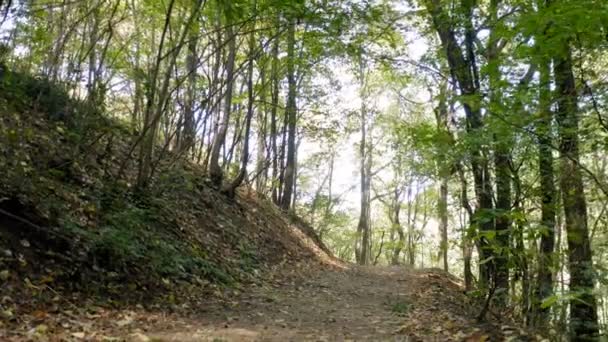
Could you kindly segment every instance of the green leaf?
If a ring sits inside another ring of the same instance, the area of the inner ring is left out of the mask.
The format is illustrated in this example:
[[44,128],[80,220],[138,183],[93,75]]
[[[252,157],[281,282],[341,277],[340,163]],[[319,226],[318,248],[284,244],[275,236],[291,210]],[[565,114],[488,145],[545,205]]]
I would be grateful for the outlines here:
[[542,309],[548,308],[552,306],[557,302],[559,298],[557,295],[553,295],[544,299],[543,300],[540,306]]

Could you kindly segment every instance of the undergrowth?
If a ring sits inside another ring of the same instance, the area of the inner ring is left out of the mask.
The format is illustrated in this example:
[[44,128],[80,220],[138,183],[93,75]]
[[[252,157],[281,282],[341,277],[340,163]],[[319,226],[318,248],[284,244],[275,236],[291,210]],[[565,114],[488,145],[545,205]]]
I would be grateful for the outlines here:
[[173,236],[162,227],[162,220],[158,216],[158,208],[142,208],[127,204],[124,208],[109,212],[102,217],[100,227],[93,232],[73,222],[64,223],[65,227],[86,241],[90,249],[89,253],[94,259],[94,264],[98,267],[109,270],[118,270],[125,272],[130,269],[139,269],[141,273],[153,278],[179,278],[187,280],[194,276],[200,276],[219,284],[230,285],[234,282],[234,278],[216,264],[207,259],[206,254],[187,242]]
[[[327,250],[308,226],[295,216],[285,215],[269,203],[245,196],[229,199],[213,188],[199,166],[177,158],[168,151],[159,158],[151,185],[143,191],[134,191],[137,163],[131,152],[133,142],[138,140],[131,127],[84,102],[72,99],[64,87],[33,76],[0,69],[0,175],[0,247],[0,270],[7,280],[0,279],[0,287],[12,282],[16,288],[33,285],[37,296],[50,286],[61,291],[90,294],[95,298],[114,298],[124,303],[146,299],[166,299],[173,303],[216,292],[218,287],[237,288],[250,281],[258,282],[264,270],[287,261],[298,261],[315,257],[315,252],[300,234],[292,231],[293,225],[322,249]],[[50,299],[56,297],[52,290]]]
[[[238,276],[231,267],[211,258],[204,246],[184,235],[172,220],[174,213],[185,210],[152,191],[134,194],[127,176],[116,179],[117,159],[127,148],[131,137],[128,128],[116,120],[109,119],[98,109],[72,99],[62,86],[30,75],[0,69],[0,173],[4,174],[0,186],[0,202],[18,201],[27,209],[27,213],[13,212],[15,216],[23,215],[36,222],[23,227],[35,229],[37,233],[59,235],[76,255],[84,256],[78,273],[89,272],[99,278],[112,273],[119,280],[128,278],[160,283],[165,279],[185,280],[202,279],[218,284],[230,286],[236,282]],[[196,191],[192,176],[179,170],[172,169],[159,175],[157,187],[165,192]],[[238,248],[241,258],[239,272],[252,272],[257,264],[254,250],[244,242]],[[45,237],[29,234],[29,238],[45,241]],[[8,227],[0,227],[7,234],[17,234]],[[62,253],[70,251],[52,251],[51,255]],[[25,241],[24,235],[18,235],[17,240]],[[23,246],[5,246],[8,250]],[[46,249],[45,243],[40,243],[40,249]],[[92,277],[79,277],[85,281]]]

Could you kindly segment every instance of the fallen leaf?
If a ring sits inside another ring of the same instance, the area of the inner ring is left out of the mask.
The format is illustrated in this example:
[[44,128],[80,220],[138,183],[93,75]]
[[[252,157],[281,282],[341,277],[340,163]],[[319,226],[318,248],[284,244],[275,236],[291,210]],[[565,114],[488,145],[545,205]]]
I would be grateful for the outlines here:
[[84,332],[76,332],[71,334],[72,336],[73,337],[79,339],[84,339],[86,335],[85,334]]
[[150,342],[151,340],[149,337],[144,334],[137,332],[138,333],[131,334],[129,340],[133,342]]
[[131,317],[126,317],[126,318],[116,322],[116,325],[120,326],[118,327],[123,327],[129,325],[133,323],[133,318]]
[[10,319],[14,318],[14,315],[12,311],[13,310],[7,309],[1,312],[2,317],[8,320],[12,320]]
[[39,310],[32,312],[32,316],[38,320],[43,320],[47,318],[48,314],[47,312]]
[[44,324],[41,324],[37,326],[36,325],[35,332],[42,335],[46,334],[48,330],[48,326]]

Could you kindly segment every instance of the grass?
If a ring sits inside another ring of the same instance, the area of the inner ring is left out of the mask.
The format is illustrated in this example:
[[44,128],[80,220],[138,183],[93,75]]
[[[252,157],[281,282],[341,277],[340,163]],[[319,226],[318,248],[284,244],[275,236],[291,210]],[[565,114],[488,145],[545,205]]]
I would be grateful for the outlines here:
[[402,316],[406,314],[410,309],[410,305],[407,301],[399,300],[392,303],[390,303],[390,311],[400,316]]

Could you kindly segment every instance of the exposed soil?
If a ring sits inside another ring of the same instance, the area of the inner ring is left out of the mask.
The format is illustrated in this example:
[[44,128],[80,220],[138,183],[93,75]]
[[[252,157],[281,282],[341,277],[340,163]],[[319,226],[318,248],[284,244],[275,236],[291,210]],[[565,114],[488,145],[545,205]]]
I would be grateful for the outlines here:
[[403,322],[403,318],[393,312],[392,307],[396,303],[406,303],[409,298],[405,284],[409,277],[404,276],[404,270],[397,268],[356,268],[309,271],[305,279],[288,278],[272,282],[270,286],[257,287],[233,299],[221,309],[212,311],[215,317],[202,317],[189,322],[192,330],[179,328],[168,331],[151,331],[149,336],[168,341],[195,341],[209,339],[261,341],[292,341],[311,340],[318,341],[390,339],[396,335]]
[[401,267],[359,267],[343,265],[321,267],[317,264],[307,264],[297,268],[291,266],[280,269],[265,282],[256,286],[249,286],[242,292],[232,290],[217,294],[217,298],[195,304],[155,310],[145,309],[141,306],[128,310],[115,311],[99,308],[82,312],[77,308],[47,316],[30,329],[25,329],[19,335],[8,334],[3,337],[14,341],[30,340],[60,341],[64,340],[125,341],[368,341],[372,340],[423,341],[442,341],[537,340],[505,324],[491,323],[481,324],[475,321],[476,305],[470,303],[456,279],[438,270],[413,270]]

